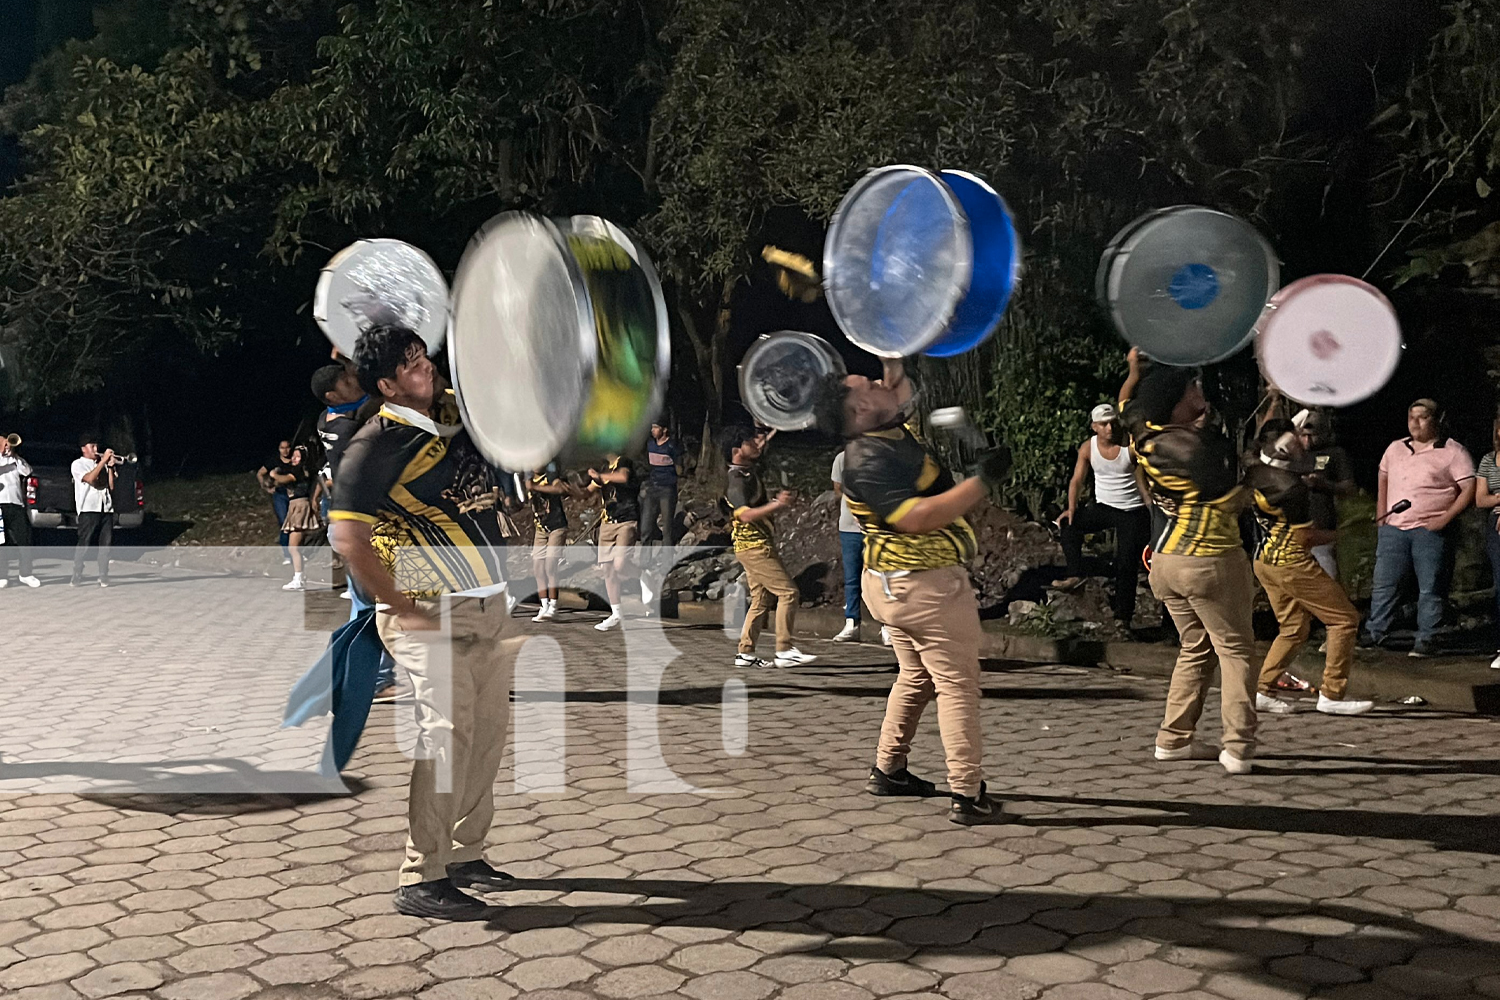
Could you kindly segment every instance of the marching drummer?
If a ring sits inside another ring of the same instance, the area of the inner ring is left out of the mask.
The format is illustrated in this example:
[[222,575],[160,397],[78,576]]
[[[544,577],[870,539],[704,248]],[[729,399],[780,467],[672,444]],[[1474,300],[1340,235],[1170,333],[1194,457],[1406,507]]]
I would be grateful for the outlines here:
[[938,723],[946,757],[951,821],[965,826],[990,822],[1000,815],[1000,806],[988,797],[983,775],[983,740],[980,722],[980,624],[977,604],[966,565],[977,553],[976,535],[965,518],[1009,468],[1003,452],[987,452],[976,475],[959,484],[904,423],[914,392],[900,360],[886,360],[881,381],[850,375],[831,389],[826,424],[840,430],[845,440],[844,492],[865,533],[863,597],[875,618],[887,624],[900,669],[890,694],[867,790],[877,796],[933,796],[935,785],[909,772],[908,755],[921,716],[929,701],[937,701]]
[[621,580],[639,533],[639,478],[633,462],[619,455],[610,455],[603,471],[589,468],[590,490],[600,494],[604,509],[604,521],[599,525],[598,563],[604,567],[606,591],[611,610],[609,617],[594,626],[596,630],[607,631],[620,626],[623,620],[621,597],[622,585]]
[[559,594],[557,573],[559,558],[566,544],[569,524],[563,497],[578,495],[578,491],[559,475],[555,464],[533,473],[529,488],[535,523],[532,563],[541,607],[533,622],[543,622],[555,619]]

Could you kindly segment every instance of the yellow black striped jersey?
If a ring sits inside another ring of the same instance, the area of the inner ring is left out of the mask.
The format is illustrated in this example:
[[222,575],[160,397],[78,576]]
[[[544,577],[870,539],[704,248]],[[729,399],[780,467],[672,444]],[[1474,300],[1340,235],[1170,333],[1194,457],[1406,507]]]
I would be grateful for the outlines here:
[[954,480],[909,428],[901,427],[867,433],[846,443],[843,486],[850,510],[865,532],[863,552],[865,567],[881,572],[926,570],[968,563],[977,552],[977,536],[963,517],[939,529],[922,533],[902,533],[895,526],[922,498],[937,495],[953,487]]
[[[338,469],[339,487],[330,520],[360,520],[371,524],[374,548],[399,589],[412,598],[428,598],[495,585],[504,581],[499,550],[501,535],[496,514],[499,474],[481,457],[465,430],[446,438],[411,423],[384,407],[355,433],[344,451]],[[461,418],[451,389],[440,400],[434,421],[439,424],[458,424]]]
[[1285,566],[1313,561],[1311,553],[1302,542],[1299,531],[1313,526],[1310,490],[1301,478],[1291,471],[1256,462],[1247,473],[1245,486],[1253,492],[1254,504],[1253,508],[1257,531],[1255,558],[1266,565]]
[[731,465],[728,470],[724,499],[725,505],[731,512],[731,535],[735,553],[755,548],[771,546],[773,542],[772,518],[763,518],[754,522],[743,522],[739,516],[742,511],[765,505],[768,501],[764,487],[752,467]]
[[1132,452],[1146,476],[1153,501],[1166,518],[1165,528],[1151,542],[1154,552],[1177,555],[1219,556],[1242,546],[1238,518],[1246,503],[1244,491],[1237,483],[1237,461],[1233,449],[1225,439],[1190,427],[1158,425],[1131,418],[1131,406],[1126,402],[1122,416],[1133,437]]
[[[568,528],[568,520],[563,498],[560,494],[542,492],[533,489],[530,496],[535,524],[539,532],[547,533]],[[533,486],[549,486],[560,481],[559,477],[543,472],[534,475],[531,481]]]

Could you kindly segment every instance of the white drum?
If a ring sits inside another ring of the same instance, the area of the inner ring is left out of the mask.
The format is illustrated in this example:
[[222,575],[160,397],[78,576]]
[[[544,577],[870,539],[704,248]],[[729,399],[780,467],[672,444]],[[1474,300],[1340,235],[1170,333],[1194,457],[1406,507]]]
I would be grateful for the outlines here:
[[400,325],[415,331],[427,346],[429,356],[436,355],[443,345],[449,322],[449,290],[441,270],[426,253],[397,239],[360,240],[336,254],[323,269],[315,291],[313,318],[343,356],[352,358],[359,335],[375,325]]
[[1265,378],[1287,397],[1305,405],[1339,407],[1358,403],[1380,390],[1396,372],[1404,347],[1398,316],[1388,299],[1376,288],[1351,276],[1324,274],[1301,278],[1282,289],[1268,302],[1256,327],[1256,353]]

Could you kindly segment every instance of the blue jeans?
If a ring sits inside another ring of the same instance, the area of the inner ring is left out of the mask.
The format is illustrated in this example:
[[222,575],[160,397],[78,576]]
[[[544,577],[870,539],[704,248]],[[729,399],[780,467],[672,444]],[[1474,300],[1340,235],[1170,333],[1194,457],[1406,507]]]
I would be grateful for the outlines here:
[[1378,529],[1377,546],[1370,614],[1366,628],[1371,638],[1382,639],[1388,633],[1397,608],[1399,588],[1407,573],[1414,570],[1419,587],[1417,643],[1426,643],[1432,640],[1441,621],[1445,596],[1439,589],[1445,554],[1445,536],[1424,528],[1402,529],[1383,524]]
[[289,547],[289,537],[287,532],[280,530],[286,520],[289,507],[289,498],[283,490],[274,491],[271,496],[279,534],[279,544],[282,550],[284,558],[290,558]]
[[[376,677],[375,688],[377,692],[395,682],[395,663],[390,653],[383,648],[379,670]],[[372,607],[373,603],[364,596],[351,575],[347,579],[348,588],[351,594],[351,606],[350,621],[354,620],[361,612]]]
[[1492,568],[1492,576],[1495,590],[1494,599],[1496,603],[1496,625],[1500,628],[1500,532],[1496,532],[1495,517],[1487,518],[1486,545],[1487,554]]
[[862,532],[854,532],[840,531],[845,595],[845,619],[857,621],[861,620],[861,575],[863,568],[862,553],[864,536]]

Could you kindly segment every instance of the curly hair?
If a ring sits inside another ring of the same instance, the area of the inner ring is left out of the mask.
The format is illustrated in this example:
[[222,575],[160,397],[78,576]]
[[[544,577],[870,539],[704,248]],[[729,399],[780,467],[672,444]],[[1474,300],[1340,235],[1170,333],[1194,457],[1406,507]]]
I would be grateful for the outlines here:
[[361,388],[371,396],[380,395],[379,384],[381,379],[395,379],[398,368],[409,363],[413,344],[425,353],[425,344],[415,332],[406,327],[393,325],[376,325],[359,336],[354,352],[353,361]]

